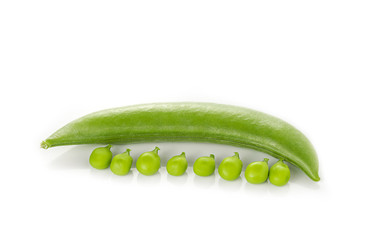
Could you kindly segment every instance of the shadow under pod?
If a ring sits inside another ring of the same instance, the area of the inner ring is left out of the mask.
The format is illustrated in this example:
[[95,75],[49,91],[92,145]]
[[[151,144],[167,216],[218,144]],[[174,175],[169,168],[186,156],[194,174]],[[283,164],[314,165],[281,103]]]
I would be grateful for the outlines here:
[[93,149],[91,146],[80,145],[82,146],[77,146],[70,149],[53,159],[52,159],[48,165],[48,167],[54,170],[69,170],[84,169],[88,169],[90,166],[89,161],[89,157]]
[[319,190],[320,188],[320,182],[316,182],[310,179],[302,170],[295,166],[291,164],[286,162],[286,163],[289,167],[291,175],[288,183],[297,184],[303,187],[314,190]]

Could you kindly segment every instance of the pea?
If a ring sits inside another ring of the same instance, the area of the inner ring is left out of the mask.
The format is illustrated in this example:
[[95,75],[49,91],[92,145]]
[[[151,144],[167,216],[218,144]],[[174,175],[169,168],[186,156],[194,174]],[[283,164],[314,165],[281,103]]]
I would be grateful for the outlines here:
[[269,171],[268,164],[269,159],[265,157],[263,161],[258,161],[250,163],[247,167],[245,171],[245,177],[248,182],[254,184],[259,184],[264,182],[267,180]]
[[288,182],[290,178],[290,171],[288,166],[284,163],[282,159],[281,159],[270,168],[269,181],[273,184],[277,186],[282,186],[288,183]]
[[113,157],[110,167],[111,171],[115,174],[120,176],[128,174],[128,173],[130,170],[132,165],[133,159],[129,154],[131,150],[130,149],[126,149],[126,151]]
[[184,174],[184,173],[187,169],[188,165],[188,163],[185,156],[185,152],[182,152],[182,154],[177,156],[172,157],[170,160],[169,159],[166,166],[167,172],[171,175],[176,176],[180,176]]
[[137,160],[136,165],[137,170],[142,174],[147,176],[155,174],[159,169],[160,167],[160,158],[158,154],[158,150],[161,150],[157,147],[154,147],[156,148],[152,151],[141,154]]
[[110,144],[105,147],[101,147],[94,149],[90,156],[89,161],[91,166],[97,169],[103,169],[108,168],[111,162],[112,158],[112,152],[110,151],[111,147],[111,145]]
[[213,174],[215,170],[215,158],[213,154],[212,154],[208,157],[201,157],[197,159],[194,163],[193,168],[194,173],[199,176],[209,176]]
[[231,181],[235,180],[236,179],[240,176],[242,170],[242,166],[243,164],[239,157],[239,153],[235,151],[235,155],[231,157],[227,157],[224,159],[222,161],[219,167],[218,168],[218,172],[221,177],[226,180]]

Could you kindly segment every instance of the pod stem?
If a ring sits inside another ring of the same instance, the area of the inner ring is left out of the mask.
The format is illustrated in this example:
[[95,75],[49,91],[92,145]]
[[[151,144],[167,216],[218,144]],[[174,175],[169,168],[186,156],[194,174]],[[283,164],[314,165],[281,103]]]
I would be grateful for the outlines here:
[[240,159],[239,154],[238,152],[234,152],[235,155],[233,156],[235,156],[239,159]]
[[158,147],[154,147],[156,148],[152,151],[155,152],[157,154],[159,153],[157,152],[161,149]]
[[185,157],[185,152],[183,152],[179,155]]
[[50,143],[49,145],[46,141],[42,141],[42,144],[41,142],[40,147],[44,149],[48,149],[50,147]]
[[263,161],[267,163],[268,163],[269,159],[268,158],[264,158],[264,160]]
[[113,145],[109,144],[105,147],[108,148],[110,150],[112,146]]
[[214,159],[215,157],[215,155],[214,154],[210,154],[210,157]]

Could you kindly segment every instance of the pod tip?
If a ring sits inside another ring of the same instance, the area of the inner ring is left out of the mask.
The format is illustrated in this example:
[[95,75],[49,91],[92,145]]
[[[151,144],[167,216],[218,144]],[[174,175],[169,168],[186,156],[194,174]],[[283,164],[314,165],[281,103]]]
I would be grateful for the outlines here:
[[40,145],[40,147],[44,149],[48,149],[50,147],[50,143],[49,145],[46,141],[42,141]]

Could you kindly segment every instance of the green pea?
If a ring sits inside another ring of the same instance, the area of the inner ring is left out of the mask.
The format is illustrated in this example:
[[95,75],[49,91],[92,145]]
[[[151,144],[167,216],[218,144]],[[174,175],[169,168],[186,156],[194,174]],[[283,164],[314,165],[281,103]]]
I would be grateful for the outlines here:
[[268,163],[269,159],[265,157],[263,161],[258,161],[250,163],[247,167],[245,171],[245,177],[248,182],[254,184],[259,184],[264,182],[267,180],[269,172]]
[[270,169],[269,177],[269,181],[273,184],[277,186],[282,186],[288,183],[288,182],[290,178],[290,171],[288,165],[285,164],[281,158],[278,162],[273,165]]
[[136,165],[137,170],[142,174],[147,176],[155,174],[159,169],[160,167],[160,158],[158,154],[158,150],[161,150],[157,147],[154,147],[156,148],[152,151],[141,154],[137,160]]
[[215,170],[215,158],[213,154],[211,154],[210,157],[201,157],[197,159],[194,163],[193,168],[194,173],[199,176],[209,176],[213,174]]
[[110,167],[111,170],[114,174],[122,176],[128,174],[130,170],[132,165],[133,159],[129,154],[131,150],[129,149],[128,149],[123,153],[119,154],[113,157]]
[[110,144],[105,147],[101,147],[94,149],[90,156],[89,161],[91,166],[97,169],[103,169],[108,168],[111,162],[112,158],[112,152],[110,151],[111,147],[111,145]]
[[231,181],[235,180],[236,179],[240,176],[242,169],[243,164],[239,157],[239,153],[235,151],[235,155],[231,157],[226,157],[221,163],[218,168],[218,172],[221,177],[226,180]]
[[187,169],[188,165],[188,163],[185,156],[185,152],[182,152],[182,154],[177,156],[172,157],[170,160],[169,159],[166,166],[167,172],[171,175],[176,176],[180,176],[184,174]]

